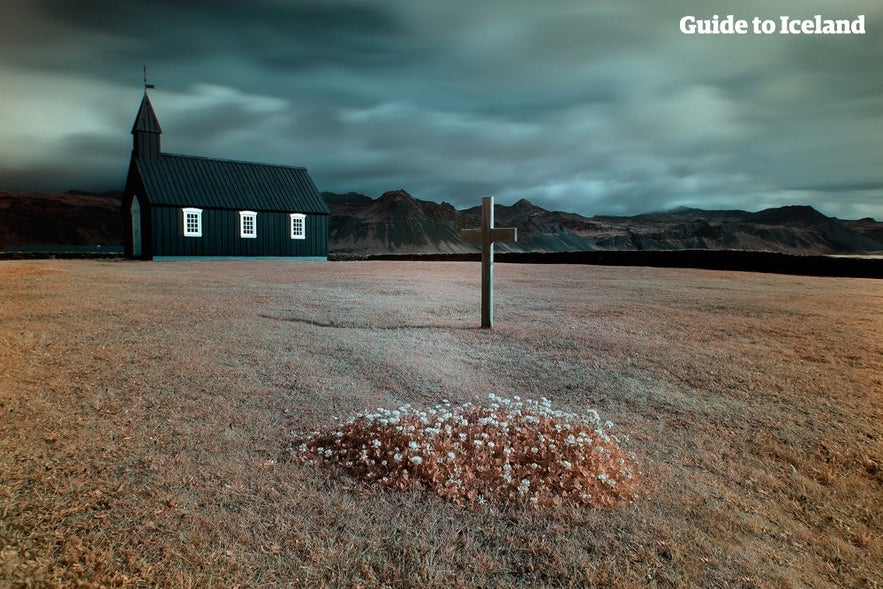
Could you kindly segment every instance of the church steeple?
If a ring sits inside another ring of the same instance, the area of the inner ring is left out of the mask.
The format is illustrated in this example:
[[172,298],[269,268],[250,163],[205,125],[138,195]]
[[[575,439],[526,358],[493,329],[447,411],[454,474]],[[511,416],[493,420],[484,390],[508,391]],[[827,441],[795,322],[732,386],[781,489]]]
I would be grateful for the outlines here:
[[133,139],[133,156],[142,159],[156,159],[160,153],[160,136],[162,131],[146,90],[132,129]]

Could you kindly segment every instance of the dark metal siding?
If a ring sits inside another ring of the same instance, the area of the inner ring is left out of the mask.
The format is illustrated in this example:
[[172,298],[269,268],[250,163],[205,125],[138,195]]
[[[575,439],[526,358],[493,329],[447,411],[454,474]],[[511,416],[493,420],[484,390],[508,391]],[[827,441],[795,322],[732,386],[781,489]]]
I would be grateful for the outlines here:
[[290,238],[290,213],[303,211],[271,212],[257,212],[257,238],[240,238],[239,210],[202,209],[202,237],[184,237],[183,232],[183,218],[182,207],[153,206],[151,210],[153,256],[219,256],[327,257],[328,215],[306,214],[306,239],[296,240]]
[[151,237],[153,224],[150,214],[150,202],[148,198],[133,158],[130,166],[123,198],[121,205],[121,211],[123,222],[125,256],[133,256],[131,205],[133,199],[137,194],[141,207],[141,221],[142,253],[141,257],[149,259],[152,255],[153,242]]

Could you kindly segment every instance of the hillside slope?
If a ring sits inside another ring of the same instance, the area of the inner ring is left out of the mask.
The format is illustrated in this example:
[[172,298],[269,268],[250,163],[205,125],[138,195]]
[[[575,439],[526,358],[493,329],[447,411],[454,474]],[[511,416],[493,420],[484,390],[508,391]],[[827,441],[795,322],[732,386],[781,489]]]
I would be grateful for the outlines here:
[[0,249],[13,246],[52,245],[120,245],[122,241],[122,223],[120,195],[116,193],[96,194],[73,191],[66,193],[32,193],[0,191]]

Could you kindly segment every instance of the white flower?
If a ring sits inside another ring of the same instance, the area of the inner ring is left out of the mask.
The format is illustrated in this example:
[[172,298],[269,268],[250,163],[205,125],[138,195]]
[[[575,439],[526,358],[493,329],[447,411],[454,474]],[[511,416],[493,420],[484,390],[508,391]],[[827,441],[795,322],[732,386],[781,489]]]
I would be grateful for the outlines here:
[[402,454],[397,452],[397,453],[394,454],[393,459],[396,462],[401,462],[402,458]]
[[381,447],[381,441],[378,439],[374,439],[372,442],[372,447],[377,448]]
[[423,458],[420,456],[414,456],[410,458],[411,462],[417,465],[421,464],[423,462]]
[[569,461],[563,460],[562,462],[562,466],[566,469],[570,469],[572,466],[572,465]]

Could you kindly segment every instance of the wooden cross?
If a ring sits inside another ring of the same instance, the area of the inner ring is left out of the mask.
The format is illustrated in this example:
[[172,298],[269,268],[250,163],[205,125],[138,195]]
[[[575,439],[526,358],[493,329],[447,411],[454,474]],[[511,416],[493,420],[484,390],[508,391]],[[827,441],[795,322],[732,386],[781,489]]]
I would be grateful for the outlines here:
[[482,264],[482,286],[481,305],[482,311],[481,328],[493,328],[493,264],[494,242],[517,242],[517,228],[494,228],[494,210],[493,197],[482,197],[482,221],[480,229],[467,229],[461,230],[461,238],[468,242],[480,242],[482,246],[481,260]]

